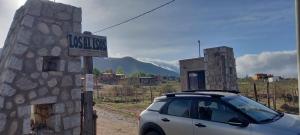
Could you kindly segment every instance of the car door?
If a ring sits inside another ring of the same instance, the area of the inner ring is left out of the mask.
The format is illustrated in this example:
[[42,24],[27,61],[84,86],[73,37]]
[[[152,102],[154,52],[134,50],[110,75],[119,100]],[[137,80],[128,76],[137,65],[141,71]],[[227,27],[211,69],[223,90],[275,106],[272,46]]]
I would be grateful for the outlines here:
[[193,120],[191,117],[191,113],[192,99],[182,99],[179,98],[171,100],[168,104],[167,103],[164,107],[160,115],[159,120],[160,121],[159,124],[162,128],[164,131],[166,135],[193,135]]
[[217,100],[207,99],[202,98],[197,101],[195,107],[194,107],[196,111],[196,117],[193,121],[193,123],[195,135],[251,135],[251,124],[246,127],[235,126],[228,124],[229,121],[233,119],[238,118],[244,119],[242,115],[232,109],[228,106],[222,102]]

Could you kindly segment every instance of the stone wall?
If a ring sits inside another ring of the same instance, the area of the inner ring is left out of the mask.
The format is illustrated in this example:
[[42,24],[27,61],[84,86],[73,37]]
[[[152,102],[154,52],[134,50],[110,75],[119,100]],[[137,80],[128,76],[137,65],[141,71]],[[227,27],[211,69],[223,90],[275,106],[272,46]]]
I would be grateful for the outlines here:
[[182,90],[188,90],[188,72],[191,71],[197,71],[206,70],[205,66],[204,59],[202,56],[201,58],[197,58],[185,60],[181,60],[179,61],[180,67],[180,74],[181,86]]
[[179,62],[180,66],[180,70],[181,86],[182,90],[188,90],[188,72],[193,71],[205,71],[205,86],[207,90],[238,90],[237,81],[237,77],[235,61],[233,49],[228,47],[217,47],[215,48],[209,48],[204,50],[204,57],[191,59],[181,60]]
[[[67,135],[76,135],[80,133],[81,84],[81,59],[78,57],[72,57],[68,56],[68,47],[67,32],[81,32],[81,8],[71,6],[52,2],[44,0],[28,0],[24,6],[17,10],[12,23],[1,55],[0,68],[0,135],[19,135],[31,133],[30,125],[31,105],[44,104],[53,104],[53,111],[51,117],[46,121],[52,131],[48,134]],[[57,71],[43,72],[43,64],[45,56],[56,56],[60,58],[59,63],[59,67]]]
[[237,78],[236,67],[233,49],[228,47],[216,47],[218,48],[213,48],[205,49],[204,52],[204,60],[206,64],[207,69],[205,73],[206,79],[206,87],[207,89],[220,90],[238,90],[237,82]]

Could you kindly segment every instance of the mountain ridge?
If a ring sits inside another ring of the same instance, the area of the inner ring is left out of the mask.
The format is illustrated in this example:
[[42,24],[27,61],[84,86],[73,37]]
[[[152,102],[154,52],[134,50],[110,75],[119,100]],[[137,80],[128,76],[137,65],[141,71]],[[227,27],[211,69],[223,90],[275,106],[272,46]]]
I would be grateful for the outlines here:
[[156,75],[169,76],[179,76],[179,74],[173,71],[165,69],[165,68],[155,65],[151,63],[145,62],[140,61],[132,57],[126,56],[128,57],[118,58],[94,58],[94,68],[96,68],[102,71],[108,70],[111,69],[115,72],[117,68],[121,67],[124,71],[125,74],[128,75],[133,74],[131,73],[142,72]]

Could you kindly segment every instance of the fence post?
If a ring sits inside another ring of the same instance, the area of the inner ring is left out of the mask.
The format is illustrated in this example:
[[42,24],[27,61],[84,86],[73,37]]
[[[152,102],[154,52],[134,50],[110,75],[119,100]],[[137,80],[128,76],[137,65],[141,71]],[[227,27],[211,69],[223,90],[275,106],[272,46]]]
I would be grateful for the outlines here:
[[276,82],[272,83],[274,84],[273,99],[273,104],[274,110],[277,110],[277,106],[275,105],[277,105],[276,100],[277,100],[276,93],[276,88],[277,90],[276,86]]
[[258,98],[256,86],[256,85],[255,81],[253,85],[254,90],[254,94],[256,102],[258,102]]
[[270,109],[270,95],[269,86],[269,82],[267,82],[267,98],[268,106]]

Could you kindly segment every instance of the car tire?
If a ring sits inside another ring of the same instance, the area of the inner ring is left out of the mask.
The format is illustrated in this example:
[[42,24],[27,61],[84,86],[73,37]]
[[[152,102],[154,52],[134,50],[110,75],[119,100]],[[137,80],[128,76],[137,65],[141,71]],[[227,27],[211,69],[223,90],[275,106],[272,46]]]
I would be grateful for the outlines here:
[[147,135],[160,135],[160,134],[154,131],[151,131],[146,134]]

